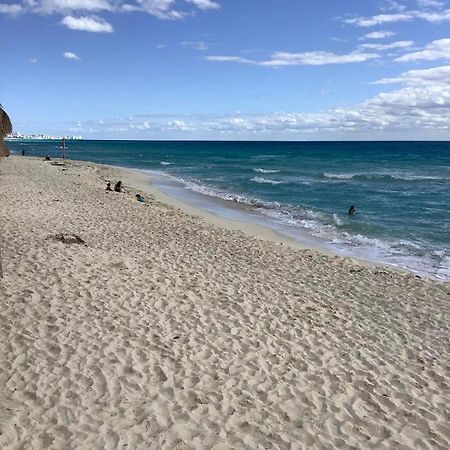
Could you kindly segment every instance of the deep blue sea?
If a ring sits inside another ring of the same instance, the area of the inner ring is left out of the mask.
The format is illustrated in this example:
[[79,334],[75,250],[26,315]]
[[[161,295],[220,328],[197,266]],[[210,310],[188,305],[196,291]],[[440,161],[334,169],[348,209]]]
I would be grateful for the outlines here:
[[[245,215],[247,220],[264,224],[303,243],[309,242],[340,254],[356,256],[409,269],[417,273],[445,280],[450,280],[450,143],[440,142],[172,142],[139,141],[68,141],[68,158],[90,161],[149,171],[163,190],[214,211],[215,206],[219,215]],[[14,154],[25,149],[28,156],[60,156],[59,142],[15,141],[8,143]],[[355,205],[357,213],[350,217],[347,212],[350,205]],[[236,209],[236,203],[246,204],[248,208]]]

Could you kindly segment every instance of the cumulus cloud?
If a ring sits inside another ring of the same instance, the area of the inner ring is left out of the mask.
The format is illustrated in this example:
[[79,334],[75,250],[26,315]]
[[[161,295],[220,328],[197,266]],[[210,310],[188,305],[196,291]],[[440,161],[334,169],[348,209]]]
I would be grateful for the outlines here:
[[402,84],[399,88],[389,92],[383,92],[366,101],[344,108],[334,108],[312,113],[277,112],[266,114],[248,114],[177,116],[142,116],[113,121],[109,120],[79,123],[72,131],[80,134],[103,137],[153,138],[174,139],[292,139],[415,139],[421,138],[432,139],[450,139],[450,65],[428,69],[406,72],[395,78],[380,80],[376,84]]
[[397,77],[389,78],[385,78],[375,81],[373,84],[383,85],[388,84],[401,84],[417,86],[424,85],[443,85],[450,84],[450,65],[440,66],[428,69],[412,70],[406,72]]
[[397,34],[391,31],[377,31],[366,34],[365,37],[367,39],[383,39],[391,37]]
[[72,60],[76,60],[78,61],[82,59],[76,54],[72,52],[65,52],[63,55],[64,58],[67,59]]
[[95,17],[81,17],[65,16],[61,22],[61,24],[70,29],[73,30],[92,32],[99,33],[112,33],[113,29],[112,25],[102,19]]
[[405,54],[400,57],[396,58],[395,61],[400,62],[406,62],[422,60],[450,59],[450,38],[444,39],[436,40],[427,45],[424,49],[414,52]]
[[21,13],[22,11],[23,13],[23,6],[20,4],[8,4],[0,3],[0,14],[16,15]]
[[214,55],[206,57],[206,60],[216,62],[226,62],[250,64],[268,67],[297,66],[316,66],[332,64],[344,64],[362,62],[378,57],[378,54],[359,51],[355,51],[347,54],[338,55],[331,52],[321,51],[312,51],[308,52],[293,53],[287,52],[276,52],[272,54],[270,59],[266,60],[254,60],[237,56],[218,56]]

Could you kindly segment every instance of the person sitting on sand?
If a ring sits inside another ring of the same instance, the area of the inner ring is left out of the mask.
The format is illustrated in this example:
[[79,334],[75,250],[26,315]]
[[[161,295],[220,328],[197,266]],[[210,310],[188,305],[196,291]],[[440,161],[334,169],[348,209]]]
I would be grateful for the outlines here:
[[144,203],[145,201],[144,197],[142,195],[138,194],[136,194],[136,197],[137,201]]
[[49,155],[48,155],[45,157],[45,161],[50,161],[51,159]]
[[115,184],[114,191],[117,192],[122,192],[122,183],[123,182],[119,181]]
[[111,184],[109,181],[107,184],[106,190],[108,191],[112,191]]
[[352,206],[350,207],[348,213],[349,215],[353,215],[356,211],[356,210],[354,205],[350,205]]

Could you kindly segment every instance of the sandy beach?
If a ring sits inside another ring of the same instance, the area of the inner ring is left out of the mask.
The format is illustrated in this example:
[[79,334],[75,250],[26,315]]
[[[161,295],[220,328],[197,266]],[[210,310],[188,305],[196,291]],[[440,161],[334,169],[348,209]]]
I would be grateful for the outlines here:
[[[0,447],[4,449],[332,449],[450,449],[450,285],[308,249],[295,248],[254,227],[245,230],[165,202],[141,174],[69,160],[61,166],[33,158],[13,156],[0,162],[0,240],[3,274],[0,285]],[[105,192],[106,180],[113,182],[123,179],[127,193]],[[136,192],[145,196],[146,204],[136,202]]]

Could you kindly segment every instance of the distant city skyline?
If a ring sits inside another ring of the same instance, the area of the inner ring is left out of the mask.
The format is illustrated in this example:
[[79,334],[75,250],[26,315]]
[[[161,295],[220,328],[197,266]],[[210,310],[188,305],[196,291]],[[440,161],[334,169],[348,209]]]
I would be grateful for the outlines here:
[[269,0],[129,0],[0,0],[0,38],[2,42],[2,74],[0,78],[0,100],[12,118],[14,130],[26,134],[71,135],[91,139],[333,140],[406,140],[423,139],[450,140],[450,0],[353,0],[308,2]]
[[83,139],[81,135],[73,136],[67,135],[55,136],[48,134],[42,133],[24,134],[20,132],[15,132],[6,136],[5,140],[63,140],[61,139],[70,140],[81,140]]

